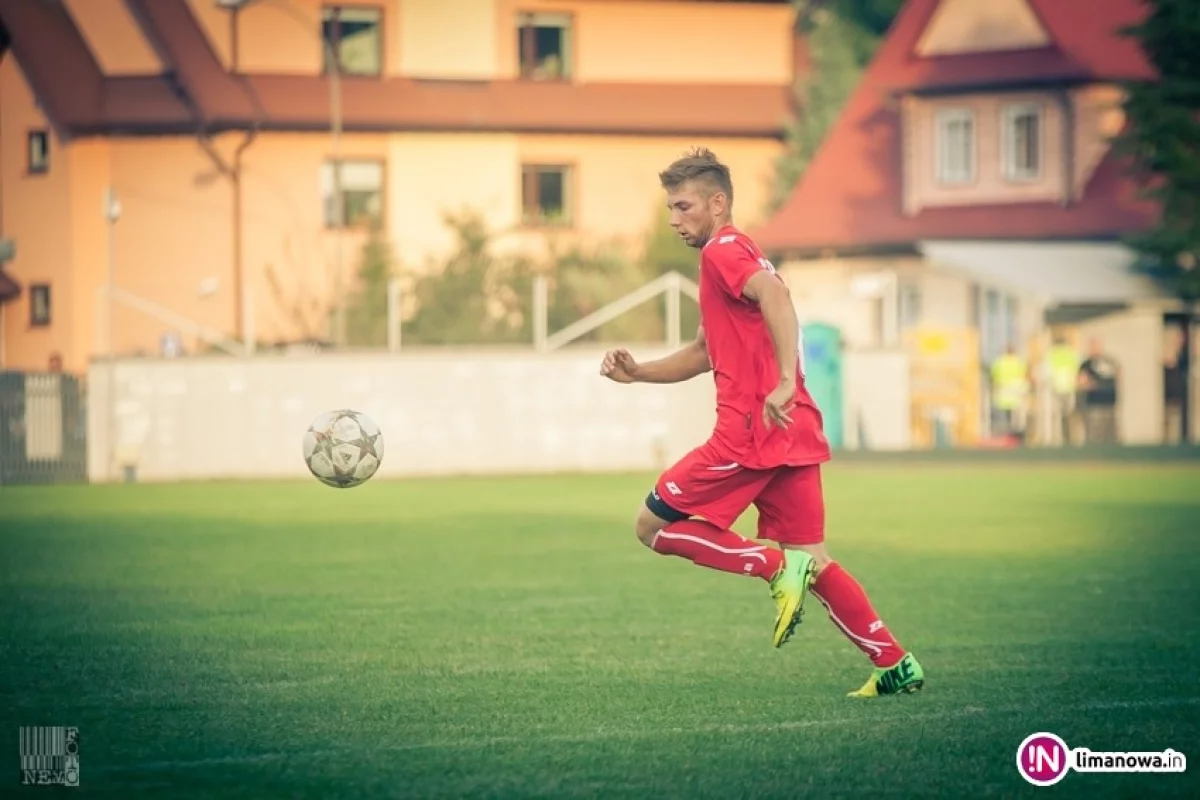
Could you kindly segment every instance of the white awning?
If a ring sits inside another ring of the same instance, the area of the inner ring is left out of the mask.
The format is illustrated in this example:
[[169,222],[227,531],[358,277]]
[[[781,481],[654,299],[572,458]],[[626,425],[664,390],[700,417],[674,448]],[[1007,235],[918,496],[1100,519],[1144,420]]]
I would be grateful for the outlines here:
[[1167,295],[1149,277],[1133,272],[1134,252],[1123,245],[1115,243],[976,241],[939,241],[922,241],[919,247],[931,266],[958,273],[986,287],[1035,298],[1048,306],[1099,304],[1124,304],[1138,301],[1166,299]]

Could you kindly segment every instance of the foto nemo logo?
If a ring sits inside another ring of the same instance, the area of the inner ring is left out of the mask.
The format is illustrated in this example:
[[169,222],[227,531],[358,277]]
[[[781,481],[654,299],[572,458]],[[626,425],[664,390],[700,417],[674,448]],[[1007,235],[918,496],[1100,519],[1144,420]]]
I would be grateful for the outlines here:
[[1036,786],[1050,786],[1060,781],[1070,769],[1069,761],[1070,751],[1064,740],[1052,733],[1040,732],[1026,737],[1017,749],[1017,766],[1020,773],[1026,781]]

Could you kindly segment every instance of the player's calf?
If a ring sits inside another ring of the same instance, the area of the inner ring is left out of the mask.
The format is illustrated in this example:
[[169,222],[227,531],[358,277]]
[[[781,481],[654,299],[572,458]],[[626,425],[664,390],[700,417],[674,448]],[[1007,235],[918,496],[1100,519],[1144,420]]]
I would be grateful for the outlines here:
[[[782,554],[774,548],[759,544],[704,520],[695,519],[667,507],[658,500],[653,511],[650,506],[656,499],[652,494],[634,522],[638,540],[660,554],[682,557],[699,566],[735,574],[757,577],[769,581],[779,573],[783,562]],[[669,520],[663,516],[675,516]]]

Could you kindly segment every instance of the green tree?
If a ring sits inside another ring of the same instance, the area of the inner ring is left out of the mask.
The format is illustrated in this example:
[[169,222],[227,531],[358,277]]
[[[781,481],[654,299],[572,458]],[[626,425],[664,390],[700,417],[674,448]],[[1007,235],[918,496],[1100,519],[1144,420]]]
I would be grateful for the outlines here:
[[387,341],[388,309],[388,285],[395,273],[395,260],[391,245],[379,224],[374,223],[361,252],[358,273],[358,285],[347,301],[347,343],[353,346],[375,347],[385,345]]
[[[699,252],[685,244],[669,225],[669,212],[665,205],[658,204],[643,245],[642,270],[648,280],[672,272],[677,272],[694,281],[698,281]],[[699,324],[699,309],[695,302],[685,296],[680,303],[681,335],[685,341],[694,336]],[[658,308],[663,307],[660,301]],[[665,324],[665,309],[663,313]]]
[[768,210],[775,210],[784,202],[810,162],[856,86],[896,13],[903,4],[903,0],[797,0],[797,34],[803,36],[810,53],[811,67],[809,73],[798,77],[795,89],[799,113],[789,126],[786,135],[786,148],[777,163],[776,176]]
[[[544,270],[549,282],[548,315],[548,331],[552,333],[574,323],[644,285],[651,277],[619,247],[611,244],[584,246],[576,243],[552,252]],[[630,310],[579,338],[578,342],[634,342],[663,339],[663,316],[660,305],[650,301]]]
[[1129,156],[1135,176],[1147,185],[1146,194],[1156,201],[1162,212],[1154,228],[1128,238],[1130,244],[1142,257],[1141,266],[1160,280],[1174,294],[1187,301],[1200,300],[1200,270],[1195,268],[1200,256],[1200,72],[1200,5],[1192,0],[1149,0],[1150,12],[1143,23],[1126,29],[1125,34],[1136,39],[1158,74],[1159,80],[1127,83],[1124,109],[1129,125],[1117,141],[1119,151]]
[[1136,40],[1158,75],[1156,80],[1126,83],[1123,107],[1129,125],[1115,143],[1119,151],[1130,157],[1134,175],[1147,186],[1146,193],[1161,209],[1156,223],[1150,230],[1128,237],[1129,244],[1139,255],[1139,266],[1185,303],[1182,367],[1185,387],[1182,409],[1183,442],[1191,439],[1191,383],[1188,371],[1192,347],[1193,303],[1200,299],[1200,182],[1200,50],[1195,46],[1200,37],[1200,4],[1192,0],[1145,0],[1149,11],[1144,21],[1122,32]]
[[[457,238],[457,246],[446,262],[417,276],[412,284],[416,312],[405,324],[405,341],[426,344],[473,344],[532,343],[534,278],[540,274],[547,278],[547,323],[550,334],[558,331],[644,284],[647,279],[640,266],[614,245],[552,244],[548,256],[540,262],[524,256],[496,255],[490,247],[490,232],[481,216],[472,211],[446,217]],[[662,337],[662,314],[648,304],[630,311],[581,337],[577,341],[636,341]]]
[[404,325],[405,340],[425,344],[461,344],[506,343],[531,340],[531,324],[529,313],[533,265],[524,259],[498,257],[491,252],[487,227],[481,215],[472,211],[445,215],[445,222],[454,231],[457,241],[456,247],[444,264],[422,273],[412,281],[416,312]]
[[[886,33],[892,22],[906,0],[833,0],[831,2],[819,3],[815,5],[826,5],[843,18],[853,22],[874,38],[881,37]],[[871,53],[867,52],[861,62],[865,63],[870,59]]]

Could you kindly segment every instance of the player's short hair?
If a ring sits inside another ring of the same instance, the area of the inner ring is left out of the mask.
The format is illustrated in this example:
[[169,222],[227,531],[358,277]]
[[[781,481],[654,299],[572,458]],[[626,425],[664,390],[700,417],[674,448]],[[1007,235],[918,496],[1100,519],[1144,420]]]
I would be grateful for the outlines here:
[[676,160],[659,174],[662,187],[668,191],[673,191],[689,181],[697,181],[707,184],[711,190],[708,194],[720,191],[725,193],[731,207],[733,203],[733,187],[729,168],[719,160],[713,152],[707,148],[699,147],[693,149],[685,156]]

